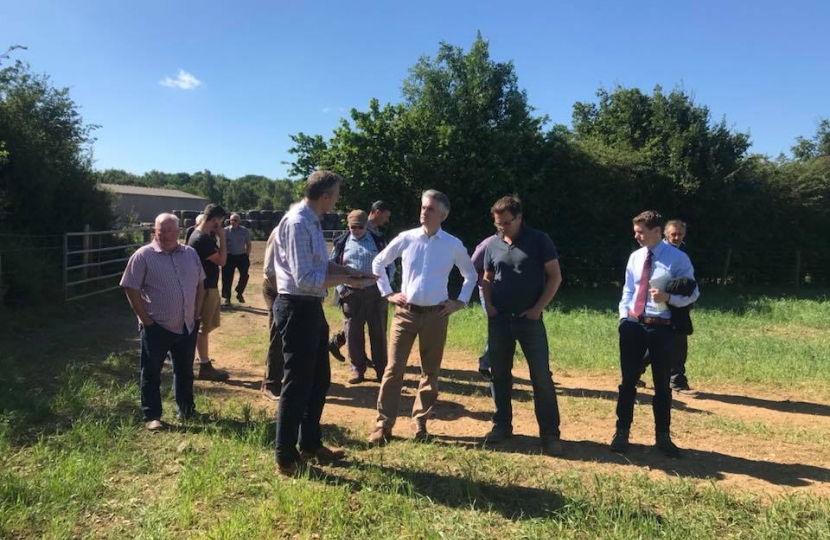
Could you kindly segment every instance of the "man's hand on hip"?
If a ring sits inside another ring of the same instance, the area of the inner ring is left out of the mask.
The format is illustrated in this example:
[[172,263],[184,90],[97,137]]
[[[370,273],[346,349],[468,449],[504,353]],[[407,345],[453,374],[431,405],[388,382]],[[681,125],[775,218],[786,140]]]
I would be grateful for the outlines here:
[[407,297],[402,293],[394,293],[385,297],[389,302],[400,306],[404,306],[408,301]]
[[444,307],[439,313],[440,316],[448,316],[457,311],[466,307],[465,303],[458,300],[450,300],[448,299],[441,303]]

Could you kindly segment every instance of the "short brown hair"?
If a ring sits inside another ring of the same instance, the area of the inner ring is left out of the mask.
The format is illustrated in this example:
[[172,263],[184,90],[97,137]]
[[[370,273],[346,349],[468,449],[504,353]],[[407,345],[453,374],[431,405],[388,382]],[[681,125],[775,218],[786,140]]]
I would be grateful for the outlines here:
[[647,210],[640,213],[632,219],[632,223],[635,225],[641,224],[650,229],[657,227],[664,228],[665,220],[661,214],[654,210]]
[[513,218],[522,213],[522,204],[517,195],[507,195],[497,200],[490,210],[490,214],[500,214],[506,211],[510,213]]
[[318,200],[326,193],[330,194],[334,190],[335,186],[342,184],[343,180],[340,176],[330,171],[324,170],[320,170],[313,172],[308,178],[304,190],[304,196],[310,200],[314,201]]
[[206,220],[214,219],[219,218],[224,218],[226,211],[222,206],[213,203],[207,205],[203,213]]

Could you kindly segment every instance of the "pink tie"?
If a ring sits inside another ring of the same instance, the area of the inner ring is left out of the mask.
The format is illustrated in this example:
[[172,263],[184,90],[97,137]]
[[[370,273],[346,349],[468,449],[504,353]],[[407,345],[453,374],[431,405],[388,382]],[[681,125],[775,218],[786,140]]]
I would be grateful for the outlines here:
[[638,287],[637,294],[633,308],[630,310],[629,314],[634,318],[638,318],[642,316],[645,310],[648,288],[649,290],[649,281],[651,270],[652,252],[649,250],[644,262]]

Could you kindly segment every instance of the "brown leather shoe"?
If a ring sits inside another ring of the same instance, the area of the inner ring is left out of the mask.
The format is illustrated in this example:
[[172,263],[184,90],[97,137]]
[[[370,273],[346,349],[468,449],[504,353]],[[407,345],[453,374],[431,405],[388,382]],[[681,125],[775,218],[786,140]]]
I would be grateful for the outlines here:
[[288,477],[297,477],[302,475],[308,467],[302,461],[298,461],[287,465],[277,463],[277,471],[281,476]]
[[386,444],[392,436],[391,431],[385,428],[379,426],[371,433],[368,439],[371,444],[375,446],[382,446]]
[[324,446],[322,446],[314,451],[306,450],[302,450],[300,453],[300,458],[305,461],[316,460],[319,462],[329,463],[341,460],[345,457],[345,452],[341,449],[330,449]]

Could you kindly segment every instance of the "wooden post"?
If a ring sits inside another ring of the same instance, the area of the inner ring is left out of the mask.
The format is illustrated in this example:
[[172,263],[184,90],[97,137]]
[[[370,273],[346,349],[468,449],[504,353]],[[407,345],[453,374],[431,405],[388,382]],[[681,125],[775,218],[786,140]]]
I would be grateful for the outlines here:
[[797,289],[800,285],[801,259],[801,250],[796,250],[795,269],[795,285]]
[[728,273],[731,261],[731,259],[733,248],[728,248],[727,252],[722,273],[721,281],[721,285],[725,285],[728,277]]

